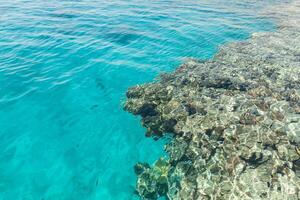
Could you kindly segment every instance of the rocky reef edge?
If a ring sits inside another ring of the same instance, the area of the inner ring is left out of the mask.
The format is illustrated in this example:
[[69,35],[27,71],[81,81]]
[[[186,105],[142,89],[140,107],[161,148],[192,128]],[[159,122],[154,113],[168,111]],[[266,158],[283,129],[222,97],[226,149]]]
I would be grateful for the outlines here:
[[143,163],[138,163],[135,167],[135,171],[138,177],[136,189],[139,196],[143,199],[155,200],[161,197],[177,200],[214,199],[288,199],[292,200],[300,199],[300,21],[300,4],[298,0],[271,11],[273,17],[277,17],[279,26],[276,32],[253,34],[251,38],[242,42],[231,43],[220,48],[219,52],[212,59],[205,61],[190,60],[180,66],[175,72],[161,75],[158,81],[148,84],[136,86],[128,90],[125,110],[141,117],[143,126],[147,128],[147,135],[157,138],[163,137],[167,134],[172,135],[172,140],[164,147],[170,158],[160,158],[153,166]]

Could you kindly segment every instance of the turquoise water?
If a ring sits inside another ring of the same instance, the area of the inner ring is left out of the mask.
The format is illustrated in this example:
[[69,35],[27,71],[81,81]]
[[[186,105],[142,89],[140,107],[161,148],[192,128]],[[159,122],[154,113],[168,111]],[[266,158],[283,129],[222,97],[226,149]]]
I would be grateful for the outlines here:
[[132,168],[137,161],[152,162],[163,154],[163,140],[156,142],[144,136],[144,130],[139,124],[139,120],[121,109],[127,87],[151,81],[160,72],[172,70],[187,57],[210,58],[216,52],[218,45],[231,41],[246,39],[252,32],[273,30],[274,26],[270,20],[259,18],[257,14],[268,2],[244,1],[227,1],[207,0],[203,1],[157,0],[150,1],[130,0],[126,1],[82,0],[50,0],[46,1],[30,0],[18,0],[12,1],[0,0],[0,150],[0,200],[15,200],[78,200],[92,199],[107,200],[124,200],[137,198],[133,194],[136,179]]

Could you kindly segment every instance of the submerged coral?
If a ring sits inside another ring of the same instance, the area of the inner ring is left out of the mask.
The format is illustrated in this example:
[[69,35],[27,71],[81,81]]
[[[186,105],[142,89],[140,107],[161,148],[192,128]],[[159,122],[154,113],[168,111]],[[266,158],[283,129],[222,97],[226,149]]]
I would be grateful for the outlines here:
[[276,199],[300,199],[300,23],[295,19],[300,19],[300,3],[296,2],[292,5],[293,11],[282,16],[282,6],[279,15],[285,23],[275,32],[254,34],[248,41],[233,43],[223,46],[213,59],[203,62],[191,60],[183,64],[173,73],[162,75],[158,82],[135,87],[128,90],[125,109],[134,114],[142,116],[142,123],[147,129],[147,136],[161,137],[168,132],[173,135],[172,141],[166,145],[166,150],[169,155],[169,160],[160,159],[152,168],[146,164],[137,164],[135,169],[138,176],[137,189],[138,194],[144,199],[157,199],[161,196],[171,199]]
[[144,164],[140,163],[136,164],[135,169],[136,174],[140,176],[138,180],[137,189],[140,195],[147,199],[156,199],[160,197],[161,196],[165,196],[168,191],[168,179],[170,167],[170,163],[162,158],[160,158],[155,164],[152,168],[147,164]]

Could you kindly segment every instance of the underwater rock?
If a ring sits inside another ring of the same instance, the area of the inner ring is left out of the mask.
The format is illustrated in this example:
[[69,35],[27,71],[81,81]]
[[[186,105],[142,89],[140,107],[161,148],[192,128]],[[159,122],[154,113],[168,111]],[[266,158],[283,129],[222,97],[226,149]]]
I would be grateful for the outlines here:
[[[180,200],[213,199],[300,199],[300,38],[300,23],[295,23],[300,17],[300,0],[279,9],[278,15],[284,24],[276,32],[255,34],[245,42],[230,43],[222,47],[213,59],[199,62],[195,60],[190,60],[180,66],[175,72],[162,75],[159,82],[137,86],[129,89],[127,93],[126,110],[142,117],[142,123],[147,129],[147,136],[162,137],[166,134],[172,133],[174,139],[164,148],[169,155],[168,160],[160,159],[152,166],[145,164],[136,164],[135,171],[138,177],[137,186],[137,192],[142,199],[157,199],[163,196],[168,199]],[[283,16],[283,9],[288,10]],[[272,14],[276,16],[276,9]]]
[[135,171],[138,176],[137,193],[145,199],[152,200],[159,198],[160,196],[164,196],[167,194],[168,190],[168,175],[170,167],[170,164],[165,160],[161,158],[157,161],[153,167],[151,167],[147,164],[143,164],[139,163],[135,165]]

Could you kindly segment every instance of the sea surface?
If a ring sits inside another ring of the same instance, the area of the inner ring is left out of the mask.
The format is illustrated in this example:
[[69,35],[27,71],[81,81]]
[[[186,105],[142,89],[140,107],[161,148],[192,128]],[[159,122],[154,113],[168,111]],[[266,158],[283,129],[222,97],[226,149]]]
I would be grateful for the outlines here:
[[274,1],[202,0],[153,0],[149,1],[131,0],[0,0],[0,200],[125,200],[138,199],[134,194],[134,190],[136,178],[133,169],[134,164],[139,161],[152,163],[161,156],[165,156],[163,146],[166,140],[155,141],[144,136],[145,131],[139,123],[139,119],[123,111],[122,106],[125,99],[125,92],[131,86],[151,81],[160,73],[173,70],[187,58],[209,59],[216,53],[218,46],[231,41],[243,40],[249,37],[251,33],[261,31],[273,31],[276,27],[271,19],[259,17],[259,12]]

